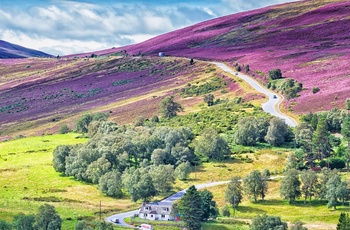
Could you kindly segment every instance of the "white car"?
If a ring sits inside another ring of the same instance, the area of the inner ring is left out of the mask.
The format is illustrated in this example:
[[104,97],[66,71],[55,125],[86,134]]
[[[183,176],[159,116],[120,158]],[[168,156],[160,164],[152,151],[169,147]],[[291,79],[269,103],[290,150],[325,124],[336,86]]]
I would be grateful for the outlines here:
[[137,227],[137,229],[142,230],[153,230],[152,226],[148,224],[141,224],[141,225]]

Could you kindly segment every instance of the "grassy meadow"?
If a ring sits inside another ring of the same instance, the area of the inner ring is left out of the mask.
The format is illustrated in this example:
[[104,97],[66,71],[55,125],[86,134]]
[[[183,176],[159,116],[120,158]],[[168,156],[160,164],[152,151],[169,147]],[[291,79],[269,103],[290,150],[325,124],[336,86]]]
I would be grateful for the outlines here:
[[72,229],[78,218],[99,219],[100,200],[102,205],[102,219],[107,212],[117,212],[123,210],[128,210],[137,208],[139,204],[131,202],[129,198],[121,199],[117,200],[104,195],[98,190],[97,186],[77,181],[73,178],[68,177],[64,177],[55,171],[52,165],[52,152],[57,145],[66,144],[77,144],[85,142],[86,138],[79,138],[79,134],[54,135],[31,137],[0,143],[0,219],[12,222],[13,216],[19,213],[30,214],[37,213],[38,208],[45,203],[53,204],[64,221],[61,229]]

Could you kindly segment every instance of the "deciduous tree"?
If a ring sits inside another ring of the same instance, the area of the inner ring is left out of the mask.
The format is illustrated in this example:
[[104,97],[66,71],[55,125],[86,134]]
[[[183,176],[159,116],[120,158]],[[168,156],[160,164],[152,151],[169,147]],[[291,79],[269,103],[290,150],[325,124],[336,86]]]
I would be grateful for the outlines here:
[[295,169],[289,169],[284,175],[281,182],[280,192],[281,196],[287,199],[289,199],[289,203],[294,203],[295,199],[299,197],[300,197],[301,193],[300,192],[300,185],[299,174],[297,170]]
[[241,203],[243,196],[243,189],[241,184],[241,178],[237,177],[233,177],[231,180],[231,182],[229,183],[225,193],[225,200],[232,205],[233,209],[235,210],[237,206]]
[[264,200],[268,187],[266,179],[261,175],[260,171],[256,170],[254,170],[247,176],[243,179],[243,183],[244,192],[249,196],[253,196],[255,202],[256,202],[259,195],[261,196],[262,200]]
[[36,217],[36,228],[38,228],[40,230],[54,230],[61,229],[62,220],[56,210],[54,206],[47,204],[45,204],[39,207],[39,212]]
[[310,170],[304,170],[303,172],[302,170],[301,176],[300,174],[302,184],[301,188],[301,192],[305,198],[304,203],[305,204],[307,199],[311,199],[316,193],[317,186],[318,180],[317,176],[315,172]]
[[276,117],[273,117],[270,121],[270,123],[265,139],[268,143],[274,146],[279,146],[283,144],[288,138],[288,137],[291,133],[290,129],[289,128],[285,122],[281,119]]
[[279,216],[269,216],[265,214],[261,215],[259,215],[254,218],[250,226],[250,230],[287,230],[288,228],[287,223],[282,221]]

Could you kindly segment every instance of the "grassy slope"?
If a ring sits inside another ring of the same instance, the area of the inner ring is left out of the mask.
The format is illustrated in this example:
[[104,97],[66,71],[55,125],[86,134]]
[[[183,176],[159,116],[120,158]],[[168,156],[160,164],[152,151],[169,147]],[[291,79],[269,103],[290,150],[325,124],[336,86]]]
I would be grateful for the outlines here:
[[[63,177],[52,168],[52,153],[54,148],[60,144],[72,144],[83,143],[87,139],[76,139],[77,134],[69,134],[65,135],[55,135],[26,138],[7,142],[0,143],[0,208],[0,219],[12,221],[13,216],[21,212],[28,214],[37,212],[38,207],[46,202],[44,198],[48,198],[48,200],[59,199],[61,202],[48,202],[54,205],[63,219],[70,217],[74,221],[64,221],[63,229],[71,229],[78,216],[91,216],[97,218],[99,210],[99,203],[102,202],[102,208],[103,212],[126,210],[137,208],[139,205],[131,202],[128,198],[116,200],[105,196],[99,192],[97,186],[80,182],[68,177]],[[36,201],[33,199],[38,199],[43,201]]]

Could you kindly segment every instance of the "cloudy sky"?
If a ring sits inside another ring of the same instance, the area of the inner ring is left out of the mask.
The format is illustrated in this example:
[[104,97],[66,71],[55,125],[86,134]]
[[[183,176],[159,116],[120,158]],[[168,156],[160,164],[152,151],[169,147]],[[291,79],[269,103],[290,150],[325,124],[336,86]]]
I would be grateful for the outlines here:
[[0,0],[0,39],[30,48],[37,49],[55,55],[79,53],[115,47],[140,42],[155,36],[209,19],[239,12],[292,1],[293,0],[143,0],[26,0]]

